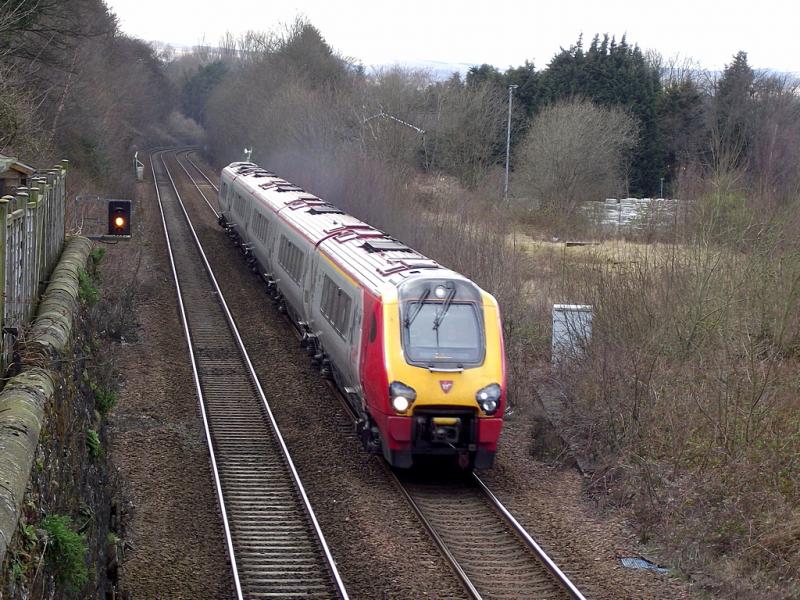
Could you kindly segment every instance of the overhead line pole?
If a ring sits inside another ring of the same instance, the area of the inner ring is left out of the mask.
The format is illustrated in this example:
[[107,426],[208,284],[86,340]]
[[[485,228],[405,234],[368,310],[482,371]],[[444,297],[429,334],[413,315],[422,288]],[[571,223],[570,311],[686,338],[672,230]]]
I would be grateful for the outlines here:
[[513,90],[519,86],[517,85],[509,85],[508,88],[509,93],[508,102],[508,112],[507,135],[507,146],[506,150],[505,173],[504,196],[504,201],[508,202],[509,174],[510,144],[512,108],[512,104]]

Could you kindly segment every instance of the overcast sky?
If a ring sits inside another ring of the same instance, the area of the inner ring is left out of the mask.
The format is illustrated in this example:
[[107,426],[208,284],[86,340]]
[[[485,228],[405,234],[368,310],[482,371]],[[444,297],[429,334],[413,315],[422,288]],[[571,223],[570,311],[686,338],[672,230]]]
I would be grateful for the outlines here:
[[675,0],[658,2],[610,0],[576,0],[536,2],[531,0],[403,0],[397,3],[378,0],[301,0],[293,2],[272,2],[265,0],[233,0],[209,2],[182,0],[105,0],[118,17],[123,32],[142,39],[191,46],[203,41],[214,46],[224,32],[241,33],[248,30],[269,30],[300,15],[308,18],[338,52],[368,65],[436,61],[473,64],[490,63],[502,69],[533,60],[537,68],[543,68],[561,46],[568,47],[583,32],[587,45],[594,33],[627,34],[629,41],[667,56],[691,57],[707,69],[720,70],[739,49],[747,51],[751,67],[800,73],[800,45],[798,27],[800,11],[796,0],[725,1],[695,0]]

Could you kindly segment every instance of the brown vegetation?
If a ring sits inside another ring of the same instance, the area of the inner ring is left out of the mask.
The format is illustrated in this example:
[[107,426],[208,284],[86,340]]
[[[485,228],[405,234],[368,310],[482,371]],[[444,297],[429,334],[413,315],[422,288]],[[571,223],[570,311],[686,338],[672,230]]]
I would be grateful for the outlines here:
[[101,0],[17,0],[2,4],[0,58],[0,152],[18,157],[28,163],[46,168],[61,158],[69,157],[73,171],[81,174],[71,182],[87,181],[87,193],[129,195],[133,177],[131,166],[133,150],[166,137],[163,124],[174,104],[174,93],[152,48],[145,43],[120,34],[115,17]]
[[539,211],[569,215],[577,211],[580,202],[619,196],[625,192],[625,157],[635,143],[637,126],[634,119],[618,108],[602,108],[586,100],[574,100],[557,103],[543,109],[534,119],[523,143],[517,158],[519,165],[515,171],[518,193],[529,197]]

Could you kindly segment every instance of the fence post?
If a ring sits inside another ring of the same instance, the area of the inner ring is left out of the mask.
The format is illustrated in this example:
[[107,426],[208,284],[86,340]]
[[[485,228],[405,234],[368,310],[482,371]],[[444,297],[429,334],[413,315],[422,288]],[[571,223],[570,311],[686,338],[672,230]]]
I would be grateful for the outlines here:
[[23,208],[27,205],[28,197],[28,188],[25,186],[21,186],[16,189],[15,196],[16,200],[15,205],[15,210]]
[[20,328],[25,319],[26,313],[26,301],[27,297],[26,280],[28,237],[27,229],[28,221],[28,213],[27,209],[28,195],[26,187],[19,187],[16,194],[16,211],[19,215],[17,227],[19,228],[15,242],[16,262],[15,267],[14,322],[12,326]]
[[8,214],[9,208],[13,202],[13,196],[3,196],[0,200],[0,285],[2,285],[0,296],[0,372],[4,372],[6,365],[3,359],[5,355],[5,347],[4,340],[5,336],[2,332],[2,328],[5,327],[5,301],[7,294],[6,277],[6,248],[8,221]]
[[33,308],[38,297],[38,286],[36,283],[36,274],[38,266],[37,257],[38,233],[38,190],[34,187],[29,187],[29,199],[27,206],[29,220],[28,231],[30,235],[29,246],[29,262],[27,275],[29,291],[30,291],[29,302],[31,306],[30,310],[31,316],[33,313]]
[[40,240],[40,258],[39,262],[40,280],[44,278],[45,274],[49,271],[49,261],[48,242],[49,234],[47,225],[49,209],[49,200],[50,192],[46,180],[41,177],[37,177],[34,181],[39,191],[38,197],[39,201],[39,220],[40,226],[39,230]]
[[[46,175],[46,177],[49,193],[50,215],[49,219],[51,222],[50,229],[53,236],[56,234],[56,223],[54,223],[55,215],[56,198],[58,193],[57,180],[54,170],[50,170]],[[55,239],[52,239],[50,245],[50,257],[48,263],[48,269],[52,269],[58,258],[56,248],[57,243]]]

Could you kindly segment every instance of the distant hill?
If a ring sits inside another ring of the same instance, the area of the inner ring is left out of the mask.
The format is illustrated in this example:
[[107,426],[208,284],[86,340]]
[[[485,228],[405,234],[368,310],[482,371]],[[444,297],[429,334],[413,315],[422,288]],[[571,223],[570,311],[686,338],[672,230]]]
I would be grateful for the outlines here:
[[454,63],[432,60],[421,60],[417,61],[398,61],[392,64],[369,65],[368,67],[377,69],[388,68],[398,66],[405,68],[416,70],[428,71],[435,80],[445,80],[451,77],[453,73],[458,72],[463,78],[471,67],[476,65],[468,63]]

